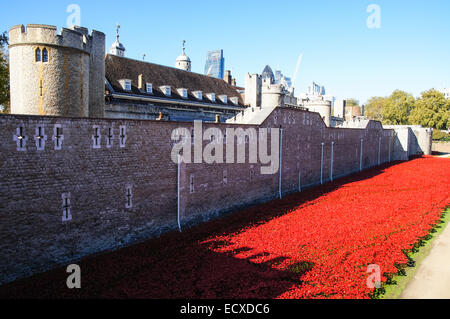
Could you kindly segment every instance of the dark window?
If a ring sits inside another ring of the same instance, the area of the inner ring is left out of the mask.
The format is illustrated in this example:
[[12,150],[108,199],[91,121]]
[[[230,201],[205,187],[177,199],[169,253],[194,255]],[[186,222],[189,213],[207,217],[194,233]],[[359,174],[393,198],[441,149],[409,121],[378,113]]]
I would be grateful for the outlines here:
[[46,48],[44,48],[42,52],[42,58],[43,62],[48,62],[48,52]]
[[41,51],[38,47],[35,52],[35,60],[36,62],[40,62],[41,60]]

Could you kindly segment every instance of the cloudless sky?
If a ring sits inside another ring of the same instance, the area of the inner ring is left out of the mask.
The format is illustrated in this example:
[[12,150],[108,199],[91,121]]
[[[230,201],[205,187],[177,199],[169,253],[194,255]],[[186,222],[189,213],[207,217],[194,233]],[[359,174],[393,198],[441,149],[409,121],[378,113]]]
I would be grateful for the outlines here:
[[[296,83],[296,93],[304,92],[313,80],[325,86],[328,94],[333,94],[340,98],[354,97],[364,102],[372,96],[386,96],[396,89],[401,89],[416,95],[427,89],[450,87],[450,0],[444,0],[340,0],[229,0],[225,1],[203,0],[68,0],[48,0],[32,1],[5,1],[1,6],[0,31],[8,30],[15,24],[55,24],[58,28],[66,26],[69,15],[66,11],[68,4],[78,4],[81,9],[81,26],[104,32],[107,36],[107,50],[115,39],[115,24],[121,23],[120,39],[127,49],[126,56],[130,58],[141,59],[144,52],[147,56],[146,61],[174,67],[175,59],[181,54],[181,45],[183,38],[187,41],[186,52],[192,60],[194,72],[203,73],[207,50],[223,49],[226,61],[226,69],[231,69],[239,85],[244,86],[246,73],[261,73],[265,65],[269,64],[273,70],[280,69],[287,76],[293,77],[299,54],[304,54]],[[372,3],[381,7],[381,29],[368,29],[366,22],[369,14],[366,9]]]

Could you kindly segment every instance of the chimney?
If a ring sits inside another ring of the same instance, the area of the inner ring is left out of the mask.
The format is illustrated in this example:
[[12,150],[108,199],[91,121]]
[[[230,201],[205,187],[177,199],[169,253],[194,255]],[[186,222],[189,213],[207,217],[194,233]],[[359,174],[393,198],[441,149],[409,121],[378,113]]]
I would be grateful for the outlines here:
[[230,70],[226,70],[225,73],[224,77],[224,81],[228,83],[229,84],[231,84],[232,80],[231,72]]
[[231,82],[232,87],[233,86],[236,86],[236,80],[234,77]]
[[140,74],[138,77],[138,88],[139,90],[143,90],[145,89],[144,87],[144,83],[143,74]]

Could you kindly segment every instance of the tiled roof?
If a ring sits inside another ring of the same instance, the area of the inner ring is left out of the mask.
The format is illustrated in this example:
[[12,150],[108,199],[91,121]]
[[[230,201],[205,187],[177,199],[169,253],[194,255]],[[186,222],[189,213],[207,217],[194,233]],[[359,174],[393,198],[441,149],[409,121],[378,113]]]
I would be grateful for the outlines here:
[[[239,100],[239,106],[244,106],[241,96],[234,87],[230,85],[223,80],[203,75],[174,68],[107,54],[105,60],[106,74],[106,78],[116,93],[134,94],[144,96],[184,100],[176,90],[183,88],[188,90],[188,100],[191,101],[236,107],[230,99],[236,96]],[[123,89],[119,81],[125,79],[132,81],[132,92]],[[159,88],[167,85],[171,87],[171,96],[167,97]],[[138,85],[138,77],[142,74],[143,76],[144,91],[139,90]],[[145,83],[152,83],[153,94],[147,94],[145,91]],[[199,101],[192,93],[196,91],[203,91],[203,100]],[[215,93],[216,97],[216,102],[210,101],[207,96],[208,93]],[[223,103],[219,98],[220,95],[226,95],[228,99],[227,103]]]

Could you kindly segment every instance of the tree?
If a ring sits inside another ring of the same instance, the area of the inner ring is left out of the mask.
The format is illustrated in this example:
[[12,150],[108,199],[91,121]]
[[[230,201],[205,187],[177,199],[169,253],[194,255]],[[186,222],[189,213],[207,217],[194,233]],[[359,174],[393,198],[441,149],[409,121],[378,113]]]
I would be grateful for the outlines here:
[[410,94],[400,90],[395,90],[392,94],[387,100],[383,108],[382,115],[383,120],[382,123],[388,125],[409,125],[409,117],[411,112],[415,105],[415,98]]
[[352,99],[347,99],[346,102],[346,106],[359,106],[359,101],[356,100],[356,99],[350,98]]
[[448,129],[450,126],[450,100],[446,99],[442,93],[434,89],[432,89],[422,93],[420,98],[416,101],[416,105],[415,109],[411,113],[409,119],[411,124],[420,125],[437,129]]
[[8,40],[7,33],[5,32],[2,34],[0,34],[0,103],[3,107],[3,109],[0,109],[0,112],[9,113],[10,95],[9,71],[9,65],[7,52],[6,47],[8,44]]
[[368,102],[366,106],[365,107],[365,116],[373,120],[383,122],[383,111],[386,107],[389,102],[388,98],[384,97],[372,97]]

